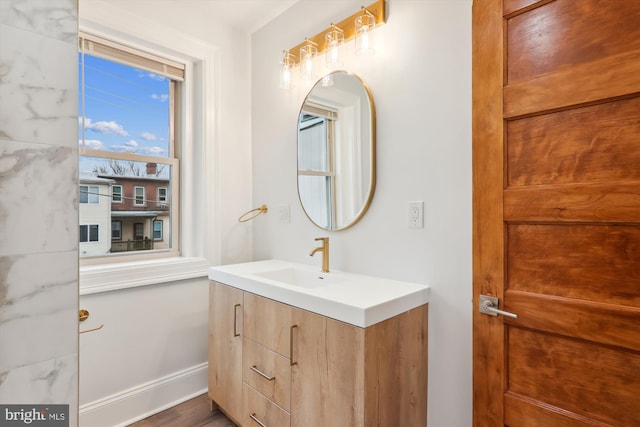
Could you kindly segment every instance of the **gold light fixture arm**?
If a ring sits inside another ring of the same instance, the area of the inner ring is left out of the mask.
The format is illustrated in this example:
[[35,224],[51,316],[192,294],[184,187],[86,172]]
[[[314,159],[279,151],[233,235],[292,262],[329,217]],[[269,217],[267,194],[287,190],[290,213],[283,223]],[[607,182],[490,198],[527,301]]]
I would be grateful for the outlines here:
[[317,51],[318,55],[326,50],[328,47],[326,40],[326,34],[334,30],[334,26],[343,31],[345,42],[353,38],[355,34],[355,19],[364,13],[368,14],[375,18],[376,25],[382,24],[386,22],[386,9],[385,0],[378,0],[367,7],[364,6],[357,12],[336,24],[332,23],[330,27],[310,38],[306,38],[303,42],[288,50],[290,52],[299,52],[301,47],[306,45],[310,42],[317,46]]

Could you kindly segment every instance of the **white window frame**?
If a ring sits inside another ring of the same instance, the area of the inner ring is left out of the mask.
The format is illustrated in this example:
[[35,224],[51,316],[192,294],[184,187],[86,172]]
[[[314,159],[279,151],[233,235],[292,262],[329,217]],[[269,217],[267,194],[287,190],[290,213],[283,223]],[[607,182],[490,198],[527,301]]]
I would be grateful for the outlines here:
[[[86,194],[87,198],[87,202],[82,202],[80,198],[80,204],[100,204],[99,195],[99,186],[84,185],[80,185],[80,194]],[[86,187],[86,190],[83,190],[83,187]]]
[[[123,186],[121,185],[112,185],[112,203],[123,203],[124,197],[123,190]],[[115,189],[118,188],[120,189],[119,200],[116,200],[115,197]]]
[[[151,233],[153,241],[162,241],[163,239],[164,232],[163,231],[164,224],[163,220],[157,220],[157,219],[152,221],[152,229]],[[160,237],[156,238],[155,233],[155,227],[156,223],[160,223]]]
[[[146,192],[145,187],[139,186],[134,186],[134,206],[147,206],[145,194]],[[140,199],[138,194],[138,190],[142,191],[141,192]]]
[[[168,196],[168,189],[165,187],[158,187],[157,190],[157,204],[160,206],[165,205],[167,204]],[[161,195],[161,191],[163,191],[165,195],[161,196]]]
[[[209,266],[220,264],[222,251],[218,229],[221,211],[215,202],[218,179],[215,169],[217,164],[216,116],[213,110],[215,103],[215,83],[219,51],[212,45],[193,43],[193,39],[159,24],[149,22],[146,26],[132,25],[115,13],[107,26],[97,17],[80,19],[80,30],[181,62],[186,63],[185,78],[180,93],[183,98],[183,110],[179,116],[181,122],[180,169],[171,170],[181,178],[181,197],[176,201],[176,194],[172,192],[172,201],[182,208],[180,217],[174,219],[174,227],[180,227],[181,232],[180,253],[174,256],[154,258],[146,255],[142,257],[112,258],[110,263],[102,264],[80,263],[80,295],[85,295],[132,287],[158,284],[188,279],[206,277]],[[195,185],[206,181],[206,186]]]

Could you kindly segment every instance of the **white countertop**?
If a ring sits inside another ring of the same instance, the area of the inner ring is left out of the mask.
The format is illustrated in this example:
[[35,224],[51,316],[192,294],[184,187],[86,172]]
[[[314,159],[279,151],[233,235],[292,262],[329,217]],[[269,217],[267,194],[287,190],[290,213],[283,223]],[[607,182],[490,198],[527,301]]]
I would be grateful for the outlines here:
[[[274,300],[360,327],[367,327],[429,302],[429,287],[425,285],[363,275],[340,272],[321,273],[319,267],[277,260],[262,261],[211,267],[209,271],[209,279]],[[293,270],[304,278],[310,278],[302,281],[310,286],[297,286],[268,276],[287,277],[292,276]]]

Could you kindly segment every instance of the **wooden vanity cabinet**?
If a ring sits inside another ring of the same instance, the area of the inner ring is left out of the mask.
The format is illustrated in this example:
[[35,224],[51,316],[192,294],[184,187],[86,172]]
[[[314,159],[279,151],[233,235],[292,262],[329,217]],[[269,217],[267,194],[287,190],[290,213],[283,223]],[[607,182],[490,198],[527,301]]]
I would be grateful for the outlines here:
[[208,394],[213,403],[212,408],[219,407],[230,418],[236,422],[240,420],[243,412],[242,405],[243,392],[242,387],[242,317],[243,291],[215,282],[210,282],[209,297],[209,330],[208,353]]
[[[233,354],[236,359],[228,366],[235,371],[239,359],[242,363],[240,378],[234,373],[233,393],[237,396],[237,386],[242,388],[242,404],[242,415],[233,414],[212,390],[231,390],[231,385],[211,384],[224,377],[210,374],[210,396],[224,411],[247,427],[260,424],[255,419],[270,427],[323,427],[327,426],[362,427],[426,426],[427,398],[427,320],[428,308],[426,304],[366,328],[358,327],[249,293],[235,290],[242,293],[242,316],[243,346],[240,352],[210,351],[210,365],[215,369],[221,365],[211,358],[222,354],[223,359]],[[230,313],[237,300],[229,298],[225,301],[212,303],[211,310],[219,309]],[[229,345],[229,340],[215,341],[210,339],[210,345]],[[211,286],[217,289],[226,286],[213,282]],[[221,325],[210,325],[211,330],[217,330]],[[210,315],[210,321],[216,321],[218,316]],[[212,291],[212,299],[221,293]],[[219,303],[226,304],[227,308],[219,308]],[[250,368],[256,367],[263,375]]]

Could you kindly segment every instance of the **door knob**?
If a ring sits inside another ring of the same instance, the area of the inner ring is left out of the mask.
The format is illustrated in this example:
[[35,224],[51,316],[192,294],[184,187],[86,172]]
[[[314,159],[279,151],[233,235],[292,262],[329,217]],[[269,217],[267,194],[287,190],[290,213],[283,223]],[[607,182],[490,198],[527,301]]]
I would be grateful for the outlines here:
[[479,309],[480,313],[486,314],[492,316],[496,316],[499,314],[509,317],[514,318],[518,318],[517,314],[505,311],[498,309],[499,303],[499,298],[481,294],[479,301]]

